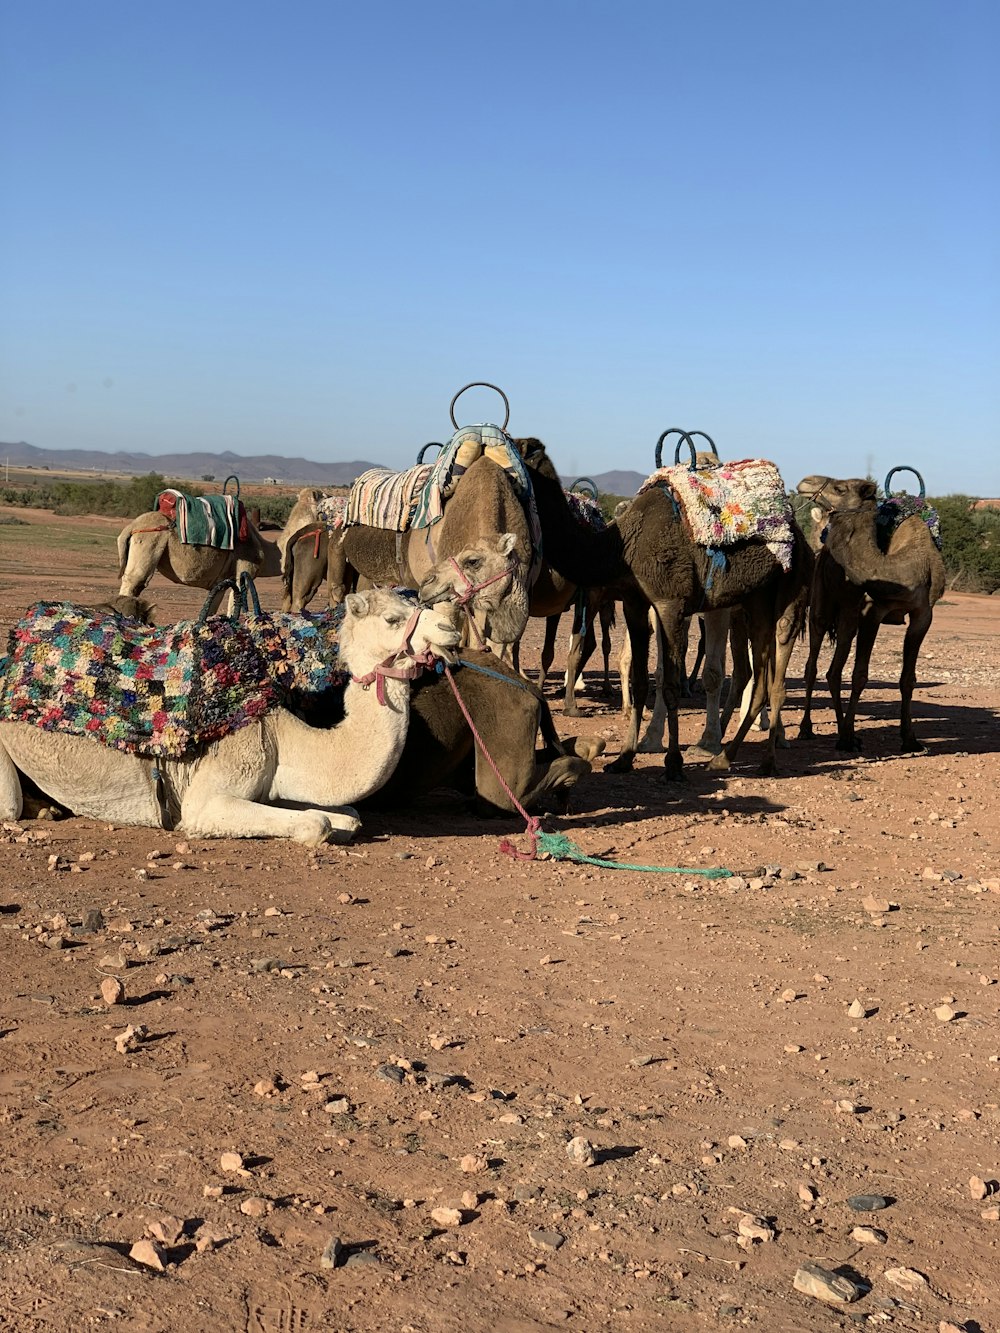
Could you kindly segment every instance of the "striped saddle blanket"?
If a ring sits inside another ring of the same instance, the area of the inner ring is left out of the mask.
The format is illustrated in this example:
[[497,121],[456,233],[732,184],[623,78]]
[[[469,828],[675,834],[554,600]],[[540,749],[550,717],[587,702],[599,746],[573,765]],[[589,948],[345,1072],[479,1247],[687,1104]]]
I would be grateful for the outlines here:
[[359,524],[396,532],[406,532],[412,526],[420,497],[429,479],[432,469],[430,465],[423,465],[398,473],[382,468],[369,469],[356,479],[349,494],[343,526]]
[[317,616],[265,615],[237,624],[224,615],[164,627],[148,626],[114,613],[102,613],[65,603],[35,603],[10,633],[8,656],[0,661],[0,721],[28,722],[48,731],[88,736],[111,748],[154,758],[180,758],[249,724],[295,692],[317,693],[344,680],[336,657],[342,608]]
[[232,550],[237,541],[246,542],[249,536],[245,506],[233,495],[192,496],[174,489],[167,489],[157,495],[153,508],[174,523],[178,537],[185,544],[204,545],[223,550]]
[[674,500],[691,540],[706,549],[720,550],[737,543],[753,540],[763,541],[785,571],[790,568],[793,547],[792,510],[780,473],[774,464],[764,460],[746,460],[693,470],[682,464],[659,469],[644,482],[638,494],[655,486],[666,489]]

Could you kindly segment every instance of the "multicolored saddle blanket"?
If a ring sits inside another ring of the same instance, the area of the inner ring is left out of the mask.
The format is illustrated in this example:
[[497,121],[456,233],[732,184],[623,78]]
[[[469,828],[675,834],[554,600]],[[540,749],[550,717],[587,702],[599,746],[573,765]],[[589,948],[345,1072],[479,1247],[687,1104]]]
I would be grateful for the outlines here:
[[204,545],[223,550],[232,550],[237,540],[245,543],[249,538],[245,506],[233,494],[201,496],[192,496],[174,489],[167,489],[157,495],[153,508],[175,523],[175,529],[180,540],[186,544]]
[[342,529],[345,524],[348,502],[348,497],[332,495],[323,495],[317,503],[317,510],[320,520],[325,526],[329,533]]
[[602,530],[608,525],[598,501],[590,496],[578,491],[565,491],[566,498],[570,508],[576,520],[585,526],[598,531]]
[[431,465],[423,465],[398,473],[382,468],[369,469],[356,479],[349,494],[344,522],[345,526],[359,524],[396,532],[406,532],[412,526],[420,498],[432,471]]
[[887,549],[892,535],[904,520],[911,517],[918,517],[923,520],[929,530],[936,547],[940,550],[942,544],[939,514],[935,507],[923,499],[903,493],[883,499],[878,502],[876,513],[876,537],[879,547],[884,553]]
[[747,460],[694,470],[682,465],[660,468],[640,486],[639,494],[657,485],[667,489],[676,502],[686,529],[693,542],[706,548],[718,549],[753,539],[764,542],[785,571],[790,568],[793,546],[792,511],[780,473],[774,464],[764,460]]
[[155,758],[179,758],[244,727],[280,703],[285,692],[317,692],[343,680],[337,660],[337,643],[343,612],[338,609],[320,616],[264,615],[236,625],[225,615],[163,627],[148,626],[114,613],[100,613],[68,603],[36,603],[12,630],[0,684],[0,721],[29,722],[48,731],[89,736],[114,749]]

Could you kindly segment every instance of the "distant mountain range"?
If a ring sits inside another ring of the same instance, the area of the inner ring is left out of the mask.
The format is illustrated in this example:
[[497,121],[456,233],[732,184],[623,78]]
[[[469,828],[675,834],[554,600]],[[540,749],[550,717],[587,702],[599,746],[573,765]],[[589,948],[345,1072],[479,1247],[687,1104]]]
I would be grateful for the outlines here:
[[[263,482],[271,480],[287,485],[300,483],[330,486],[349,486],[363,471],[381,464],[363,460],[323,463],[302,458],[277,455],[243,456],[230,451],[153,454],[138,452],[110,452],[81,449],[46,449],[20,442],[0,444],[0,466],[6,461],[15,466],[27,466],[55,471],[62,469],[108,473],[144,474],[155,471],[169,478],[197,480],[209,475],[221,483],[229,474],[235,474],[244,482]],[[645,478],[641,472],[614,470],[590,475],[601,491],[622,496],[632,496]]]

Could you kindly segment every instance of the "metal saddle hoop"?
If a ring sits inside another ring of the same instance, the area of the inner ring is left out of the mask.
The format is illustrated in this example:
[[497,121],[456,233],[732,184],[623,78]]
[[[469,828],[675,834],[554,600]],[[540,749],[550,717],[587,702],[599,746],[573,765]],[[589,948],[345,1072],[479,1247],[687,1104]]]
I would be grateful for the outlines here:
[[235,482],[235,497],[238,502],[240,498],[240,482],[237,474],[230,474],[225,480],[223,484],[222,491],[223,496],[227,493],[227,488],[230,481]]
[[252,605],[254,618],[261,616],[261,608],[254,580],[244,571],[240,576],[239,585],[234,578],[226,578],[216,583],[210,590],[204,602],[196,621],[197,625],[204,624],[208,616],[210,606],[215,598],[225,590],[230,590],[234,595],[234,605],[230,618],[233,624],[238,624],[243,614],[248,611],[248,603]]
[[919,498],[923,501],[926,497],[926,492],[924,480],[919,471],[912,467],[905,465],[901,465],[891,469],[886,477],[884,487],[884,493],[886,499],[892,498],[892,493],[890,489],[890,482],[895,474],[901,472],[907,472],[911,473],[916,477],[919,484]]
[[457,431],[459,427],[454,412],[455,405],[462,394],[472,387],[485,387],[493,390],[499,394],[505,406],[505,416],[501,429],[506,432],[510,417],[510,408],[509,401],[503,390],[496,385],[486,381],[473,381],[464,386],[453,396],[449,409],[449,413],[453,428]]
[[595,501],[599,499],[599,492],[596,484],[590,477],[580,477],[575,480],[568,489],[572,492],[575,491],[588,496]]
[[435,448],[441,451],[445,446],[440,442],[436,441],[432,441],[424,444],[418,452],[416,460],[417,465],[423,465],[426,450],[430,448]]
[[706,433],[700,430],[688,431],[677,428],[670,428],[662,433],[657,442],[654,456],[656,470],[662,469],[662,450],[664,442],[669,436],[676,434],[680,437],[675,449],[674,464],[678,465],[680,461],[680,453],[682,446],[686,443],[690,452],[690,470],[697,470],[697,450],[692,437],[698,436],[707,441],[713,455],[718,461],[719,455],[713,439]]

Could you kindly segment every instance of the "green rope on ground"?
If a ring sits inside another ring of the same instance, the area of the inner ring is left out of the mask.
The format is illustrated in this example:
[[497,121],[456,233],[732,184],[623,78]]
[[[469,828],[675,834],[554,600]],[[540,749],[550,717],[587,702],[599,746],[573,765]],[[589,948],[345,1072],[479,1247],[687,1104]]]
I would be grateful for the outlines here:
[[733,872],[724,868],[698,868],[659,866],[628,863],[586,855],[573,841],[563,834],[538,831],[537,836],[537,851],[544,853],[557,860],[566,860],[598,867],[646,872],[693,875],[713,879],[731,877]]

